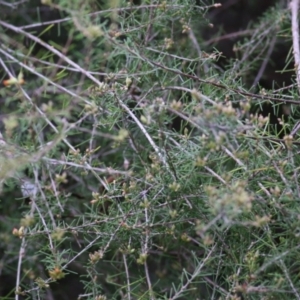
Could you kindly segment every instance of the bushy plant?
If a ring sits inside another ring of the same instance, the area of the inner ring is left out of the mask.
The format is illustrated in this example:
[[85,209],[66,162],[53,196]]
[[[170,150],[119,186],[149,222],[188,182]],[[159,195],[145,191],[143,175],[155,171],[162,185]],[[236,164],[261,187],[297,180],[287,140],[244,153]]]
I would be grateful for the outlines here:
[[[263,89],[258,84],[271,48],[292,41],[289,16],[293,10],[278,6],[270,8],[235,46],[236,58],[224,69],[217,64],[222,53],[210,47],[203,37],[210,26],[209,13],[220,8],[219,4],[183,0],[163,1],[42,1],[43,5],[33,9],[32,2],[6,5],[16,8],[16,15],[8,9],[0,23],[0,62],[2,69],[3,86],[0,91],[2,132],[0,143],[1,217],[1,272],[4,284],[0,289],[4,299],[182,299],[299,299],[299,234],[298,127],[292,116],[296,114],[298,91],[297,84],[270,90]],[[277,125],[272,124],[270,117],[258,113],[266,102],[273,110]],[[289,117],[278,115],[279,103],[289,111]],[[255,75],[252,70],[262,70]]]

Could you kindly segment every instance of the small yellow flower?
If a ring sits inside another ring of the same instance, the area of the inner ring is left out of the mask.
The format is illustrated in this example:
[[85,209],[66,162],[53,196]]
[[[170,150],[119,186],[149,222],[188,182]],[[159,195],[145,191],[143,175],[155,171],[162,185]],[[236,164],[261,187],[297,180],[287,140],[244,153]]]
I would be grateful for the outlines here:
[[4,79],[3,84],[7,87],[11,86],[12,85],[19,84],[21,85],[25,83],[24,79],[23,78],[23,74],[20,70],[20,72],[17,78],[13,77],[9,78],[11,79],[5,80]]
[[48,272],[50,277],[52,278],[50,279],[57,280],[61,279],[65,277],[65,273],[58,267],[53,268],[55,269],[49,270],[49,272]]

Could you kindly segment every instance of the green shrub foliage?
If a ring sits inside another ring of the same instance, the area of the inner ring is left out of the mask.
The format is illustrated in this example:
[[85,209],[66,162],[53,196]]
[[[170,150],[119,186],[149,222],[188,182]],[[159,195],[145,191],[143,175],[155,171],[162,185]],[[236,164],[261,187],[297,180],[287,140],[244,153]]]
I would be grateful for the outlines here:
[[[298,133],[296,121],[299,88],[293,82],[293,51],[282,50],[281,68],[277,73],[285,74],[290,67],[290,85],[276,82],[271,77],[265,78],[274,53],[284,45],[292,46],[292,32],[290,28],[290,10],[280,5],[268,8],[243,31],[236,31],[233,50],[235,57],[225,61],[217,42],[227,38],[216,16],[230,8],[207,1],[174,0],[170,1],[87,1],[46,0],[39,1],[0,1],[3,17],[0,21],[0,77],[2,84],[0,91],[0,143],[1,218],[0,245],[0,299],[7,299],[179,299],[300,299],[299,264],[300,189],[298,179]],[[273,88],[263,88],[263,79],[273,83]]]

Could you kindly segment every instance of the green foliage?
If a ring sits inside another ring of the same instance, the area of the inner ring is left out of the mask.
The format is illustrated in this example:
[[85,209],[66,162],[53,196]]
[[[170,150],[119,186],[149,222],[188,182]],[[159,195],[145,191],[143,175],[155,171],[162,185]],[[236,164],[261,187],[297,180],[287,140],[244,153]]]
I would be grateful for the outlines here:
[[[0,288],[1,297],[8,300],[14,290],[17,299],[45,299],[49,296],[58,299],[235,299],[242,295],[246,299],[299,299],[299,229],[298,136],[289,135],[295,122],[291,116],[288,121],[280,116],[280,130],[273,129],[270,118],[251,112],[251,108],[269,104],[276,114],[278,103],[287,103],[298,96],[294,84],[285,90],[251,89],[258,75],[254,72],[268,56],[268,48],[274,46],[277,33],[284,32],[289,41],[292,36],[285,23],[289,13],[279,7],[272,8],[250,28],[250,36],[236,44],[237,57],[224,71],[217,65],[222,53],[208,48],[201,35],[210,26],[207,14],[219,7],[182,0],[138,3],[134,1],[62,1],[41,1],[44,5],[32,18],[31,24],[20,24],[19,16],[7,12],[1,24],[0,62],[3,68],[4,84],[0,91],[2,122],[0,127],[4,138],[0,140],[1,219],[0,248],[2,255],[0,269],[12,288],[8,291]],[[29,3],[17,7],[20,12],[31,7]],[[56,21],[51,20],[51,12],[55,11]]]

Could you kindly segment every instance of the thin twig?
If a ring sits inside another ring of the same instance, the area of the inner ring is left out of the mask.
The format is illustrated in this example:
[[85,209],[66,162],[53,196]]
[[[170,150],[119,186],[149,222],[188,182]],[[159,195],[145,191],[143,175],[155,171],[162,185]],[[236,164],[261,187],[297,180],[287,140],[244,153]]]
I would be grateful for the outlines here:
[[298,86],[298,90],[300,93],[300,58],[299,37],[299,24],[298,20],[299,2],[300,0],[292,0],[290,3],[290,7],[292,18],[292,26],[291,30],[292,32],[293,46],[293,50],[295,65],[296,79]]
[[22,264],[23,258],[25,254],[25,247],[26,241],[24,236],[22,239],[22,240],[19,252],[18,266],[17,270],[16,283],[16,287],[15,300],[19,300],[19,293],[18,293],[20,286],[20,282],[21,274]]
[[200,261],[198,265],[195,269],[193,273],[183,286],[176,292],[174,296],[170,297],[169,300],[174,300],[180,298],[184,292],[190,285],[197,276],[199,276],[202,269],[205,265],[208,260],[211,256],[215,249],[217,245],[218,244],[215,244],[208,253],[206,257],[205,257],[201,263]]

